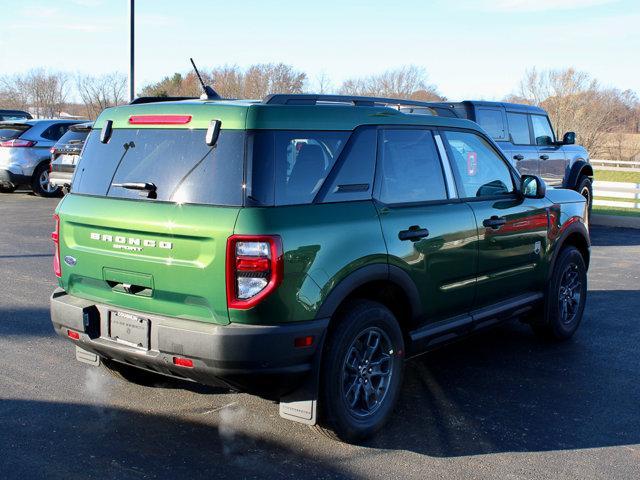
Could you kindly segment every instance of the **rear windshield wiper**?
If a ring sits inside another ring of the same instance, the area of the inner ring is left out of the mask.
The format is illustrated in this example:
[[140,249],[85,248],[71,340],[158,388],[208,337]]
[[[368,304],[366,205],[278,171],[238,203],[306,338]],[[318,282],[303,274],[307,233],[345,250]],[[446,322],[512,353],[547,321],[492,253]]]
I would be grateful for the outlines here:
[[151,198],[153,199],[157,198],[157,188],[154,183],[146,182],[127,182],[123,183],[115,183],[110,186],[115,187],[123,188],[131,190],[137,190],[143,192],[147,192],[147,198]]

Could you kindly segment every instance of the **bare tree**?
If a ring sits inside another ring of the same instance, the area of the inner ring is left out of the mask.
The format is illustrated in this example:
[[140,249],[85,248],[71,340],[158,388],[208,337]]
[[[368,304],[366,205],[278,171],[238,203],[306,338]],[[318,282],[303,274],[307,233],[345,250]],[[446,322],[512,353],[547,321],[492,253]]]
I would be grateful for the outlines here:
[[446,99],[439,94],[436,87],[428,83],[428,76],[423,68],[412,65],[392,70],[388,70],[380,74],[365,77],[349,79],[343,82],[339,90],[341,94],[356,95],[380,96],[389,97],[408,98],[417,100],[436,101]]
[[[217,67],[209,72],[201,72],[205,83],[211,84],[216,91],[224,98],[248,98],[259,99],[271,93],[302,93],[306,77],[306,73],[295,70],[292,66],[281,64],[258,64],[250,66],[244,72],[237,66],[229,66]],[[142,95],[157,96],[199,96],[203,91],[194,73],[190,72],[185,75],[178,73],[164,79],[157,83],[146,86],[142,91]]]
[[0,97],[4,101],[1,103],[23,109],[27,109],[37,117],[54,117],[58,115],[65,105],[68,94],[68,75],[63,72],[51,72],[44,69],[34,69],[23,74],[1,77],[0,82]]
[[604,136],[611,132],[624,131],[637,122],[638,98],[631,92],[604,88],[586,73],[572,69],[539,71],[534,68],[526,73],[520,84],[518,96],[526,102],[540,106],[548,112],[557,134],[561,136],[568,131],[576,131],[580,143],[594,155],[605,154],[606,150]]
[[94,119],[106,108],[126,103],[127,99],[126,94],[126,90],[127,80],[124,74],[116,72],[100,76],[78,75],[76,81],[76,85],[78,93],[84,105],[85,115],[89,118]]

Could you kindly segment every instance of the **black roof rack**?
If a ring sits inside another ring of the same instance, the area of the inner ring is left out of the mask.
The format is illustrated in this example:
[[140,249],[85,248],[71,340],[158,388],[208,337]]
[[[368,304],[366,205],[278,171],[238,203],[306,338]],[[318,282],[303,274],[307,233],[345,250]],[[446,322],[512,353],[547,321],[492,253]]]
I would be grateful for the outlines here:
[[273,94],[264,98],[262,103],[272,105],[314,105],[325,102],[332,103],[350,103],[356,106],[383,106],[385,105],[431,107],[433,103],[404,99],[362,96],[340,95],[306,94]]
[[129,103],[129,105],[162,102],[178,101],[183,100],[189,100],[198,99],[198,97],[179,96],[173,97],[161,97],[147,96],[145,97],[138,97]]

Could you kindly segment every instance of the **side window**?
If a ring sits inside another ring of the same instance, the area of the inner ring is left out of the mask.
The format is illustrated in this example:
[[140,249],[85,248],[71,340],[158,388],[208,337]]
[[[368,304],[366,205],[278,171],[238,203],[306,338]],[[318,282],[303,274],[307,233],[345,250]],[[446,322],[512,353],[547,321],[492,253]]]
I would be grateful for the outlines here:
[[509,128],[510,140],[513,144],[520,145],[531,145],[531,141],[529,128],[527,114],[511,113],[507,112],[507,119]]
[[446,131],[446,138],[452,157],[452,164],[456,177],[460,197],[467,198],[491,196],[510,193],[514,191],[514,187],[510,170],[505,162],[485,139],[475,133],[454,131]]
[[494,139],[506,139],[505,129],[502,111],[497,109],[477,108],[476,115],[477,123]]
[[70,126],[70,124],[57,123],[59,124],[54,124],[47,128],[40,136],[49,140],[56,141],[60,139],[66,132]]
[[542,115],[531,115],[533,127],[534,136],[536,141],[536,145],[542,146],[551,145],[555,141],[555,137],[549,121],[547,117]]
[[326,191],[324,202],[339,202],[344,201],[367,200],[371,198],[375,168],[377,141],[377,132],[375,128],[367,128],[357,132],[350,143],[342,154],[340,169]]
[[441,163],[436,149],[431,131],[419,129],[384,129],[381,134],[382,141],[379,150],[376,186],[378,199],[384,203],[402,203],[432,201],[446,199],[447,195]]

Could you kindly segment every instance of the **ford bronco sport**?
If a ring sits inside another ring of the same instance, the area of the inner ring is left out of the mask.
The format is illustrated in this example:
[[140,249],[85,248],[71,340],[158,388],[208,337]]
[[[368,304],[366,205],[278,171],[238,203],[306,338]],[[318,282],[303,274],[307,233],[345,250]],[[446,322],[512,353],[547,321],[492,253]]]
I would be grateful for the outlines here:
[[262,101],[190,100],[175,101],[145,100],[105,110],[95,122],[72,180],[71,191],[56,208],[54,269],[60,285],[51,296],[51,316],[56,332],[76,345],[76,359],[105,368],[119,378],[152,386],[164,375],[235,389],[279,400],[281,415],[348,442],[373,434],[389,417],[399,396],[405,359],[515,316],[529,323],[537,334],[556,340],[569,339],[579,326],[585,306],[590,245],[585,221],[585,199],[575,191],[547,189],[538,176],[520,176],[490,138],[474,121],[404,113],[387,105],[421,105],[408,100],[318,95],[273,95]]

